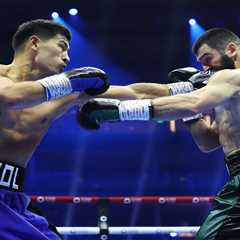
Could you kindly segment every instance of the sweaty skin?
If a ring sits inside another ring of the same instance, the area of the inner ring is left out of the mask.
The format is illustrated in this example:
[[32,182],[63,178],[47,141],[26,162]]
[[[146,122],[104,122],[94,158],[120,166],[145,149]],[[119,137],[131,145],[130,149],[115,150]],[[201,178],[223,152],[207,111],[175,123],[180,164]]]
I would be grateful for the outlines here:
[[[217,147],[222,146],[224,151],[226,155],[229,155],[236,150],[239,150],[240,146],[240,140],[239,138],[240,130],[238,121],[240,112],[239,105],[239,99],[236,97],[232,97],[229,101],[221,105],[215,107],[214,111],[215,119],[212,125],[208,127],[208,130],[205,139],[205,144],[203,141],[203,146],[205,145],[206,149],[213,149]],[[199,49],[196,56],[198,60],[202,65],[205,70],[212,69],[217,70],[226,68],[227,69],[237,69],[240,67],[239,56],[239,46],[231,42],[230,42],[222,52],[217,51],[206,44],[203,44]],[[201,126],[196,126],[199,131],[201,131]],[[237,76],[238,72],[239,71],[235,71]],[[197,135],[201,136],[201,132]],[[195,128],[192,126],[192,130]],[[236,82],[232,84],[237,84]],[[227,88],[224,90],[227,91]]]
[[219,106],[215,108],[216,122],[219,135],[219,141],[222,146],[224,151],[226,155],[230,155],[233,152],[239,149],[240,149],[240,126],[239,122],[240,116],[240,97],[235,97],[237,98],[233,98],[228,102],[221,106]]
[[[239,150],[240,146],[239,134],[240,130],[238,121],[240,112],[239,107],[239,101],[238,94],[234,91],[238,91],[239,70],[240,66],[239,52],[239,46],[232,42],[230,42],[221,52],[205,44],[200,47],[196,55],[197,59],[205,70],[213,69],[217,71],[223,69],[237,69],[232,71],[224,71],[210,79],[210,84],[207,88],[206,94],[203,97],[206,103],[217,93],[215,100],[219,102],[221,98],[227,97],[226,102],[219,104],[211,109],[210,110],[214,112],[213,116],[213,121],[210,125],[205,119],[200,119],[197,121],[191,122],[186,124],[188,127],[198,147],[204,152],[208,152],[220,147],[222,147],[226,155],[230,155],[234,151]],[[199,94],[201,94],[203,90],[186,96],[188,103],[195,103],[197,98],[200,103]],[[188,114],[189,110],[196,111],[196,105],[190,104],[190,109],[184,113]],[[177,101],[181,101],[182,99],[179,95]],[[183,102],[186,100],[183,95]],[[234,94],[230,96],[229,93]]]
[[85,93],[76,93],[48,102],[44,102],[45,99],[43,87],[34,80],[62,72],[69,60],[68,53],[68,43],[66,38],[58,34],[50,40],[42,41],[36,37],[32,37],[27,43],[24,51],[14,57],[13,62],[9,65],[0,65],[0,84],[1,82],[0,92],[0,161],[11,163],[24,167],[26,166],[36,148],[47,131],[50,125],[55,119],[59,117],[74,105],[80,105],[91,99]]
[[[81,105],[91,98],[82,93],[80,98],[78,94],[72,94],[53,101],[43,103],[32,107],[21,109],[5,109],[0,112],[1,116],[0,121],[0,161],[5,161],[16,164],[16,165],[26,167],[27,164],[38,145],[48,130],[48,129],[54,120],[63,114],[74,105]],[[169,90],[167,86],[158,84],[145,84],[141,83],[139,84],[134,84],[127,86],[112,87],[104,96],[116,98],[117,97],[124,99],[140,99],[146,97],[151,98],[169,95]],[[0,76],[4,75],[4,80],[0,78],[0,81],[4,81],[8,78],[7,71],[5,66],[0,66]],[[148,91],[144,90],[146,85],[148,86]],[[8,81],[12,81],[9,78]],[[145,92],[144,96],[142,92]]]
[[[15,54],[13,62],[9,65],[0,65],[0,137],[0,161],[16,164],[25,168],[33,153],[53,121],[75,105],[81,105],[92,98],[83,93],[72,94],[49,102],[45,102],[44,88],[36,80],[62,72],[69,61],[68,53],[69,47],[68,40],[63,36],[58,33],[55,37],[48,40],[41,40],[36,36],[32,36],[26,44],[24,49],[20,53]],[[168,95],[169,91],[167,86],[156,84],[144,84],[143,83],[126,86],[111,87],[109,91],[103,96],[124,98],[129,99],[139,99],[147,97],[153,98]]]
[[[85,99],[90,99],[86,96],[82,96],[82,99],[79,98],[79,94],[73,94],[51,102],[46,102],[36,106],[22,109],[9,109],[7,108],[1,109],[0,114],[0,161],[3,161],[15,164],[19,166],[26,167],[26,166],[34,151],[47,131],[51,123],[57,118],[74,105],[79,104]],[[2,85],[8,81],[15,81],[8,78],[8,73],[10,69],[6,66],[0,65],[0,80]]]
[[215,141],[219,143],[223,148],[225,154],[228,155],[232,152],[240,148],[240,138],[239,140],[240,130],[239,122],[240,116],[240,107],[239,109],[240,101],[240,69],[236,70],[223,70],[218,72],[211,77],[206,87],[192,92],[192,93],[154,99],[152,101],[154,109],[154,116],[163,120],[176,119],[187,117],[200,112],[204,112],[215,108],[215,125],[214,127],[215,135],[209,135],[209,137],[215,137]]

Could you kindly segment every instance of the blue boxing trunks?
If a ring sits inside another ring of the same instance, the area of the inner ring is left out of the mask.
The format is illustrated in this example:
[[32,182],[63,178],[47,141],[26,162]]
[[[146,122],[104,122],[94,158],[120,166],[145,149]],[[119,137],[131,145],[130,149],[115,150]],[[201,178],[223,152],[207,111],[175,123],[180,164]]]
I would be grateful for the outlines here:
[[32,212],[27,209],[30,202],[30,198],[26,194],[22,192],[23,188],[24,175],[25,169],[11,164],[7,163],[0,162],[0,239],[3,240],[59,240],[60,238],[53,232],[49,229],[49,225],[47,221],[44,217],[38,215]]

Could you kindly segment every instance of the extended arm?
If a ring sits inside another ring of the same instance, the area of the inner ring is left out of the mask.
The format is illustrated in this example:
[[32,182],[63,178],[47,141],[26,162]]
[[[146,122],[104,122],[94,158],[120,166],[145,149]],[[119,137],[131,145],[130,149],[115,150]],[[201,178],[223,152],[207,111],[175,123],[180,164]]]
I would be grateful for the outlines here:
[[[182,94],[165,97],[160,97],[153,99],[152,98],[144,100],[141,99],[125,101],[102,99],[98,99],[90,101],[79,110],[78,114],[78,119],[81,126],[93,129],[99,128],[100,122],[132,120],[149,120],[153,118],[165,120],[170,120],[179,119],[192,116],[198,113],[204,112],[215,107],[217,105],[222,103],[235,95],[239,92],[239,81],[240,71],[232,70],[223,70],[214,74],[207,72],[200,72],[194,75],[190,78],[194,84],[195,83],[204,82],[210,78],[209,83],[205,87],[187,94]],[[178,86],[183,83],[174,83],[172,90],[178,94],[180,91]],[[158,84],[156,85],[151,85],[154,89],[151,89],[149,96],[154,96],[153,92],[156,87],[164,87],[165,85]],[[192,86],[191,82],[190,85],[184,85],[183,89],[192,90],[187,86]],[[140,87],[145,92],[145,88]],[[156,94],[159,93],[157,89]],[[134,87],[138,86],[137,83]]]
[[126,99],[151,99],[164,96],[169,96],[170,94],[169,88],[167,84],[149,83],[134,83],[136,84],[132,84],[125,86],[110,86],[110,87],[105,93],[98,96],[100,98],[109,98],[125,100]]
[[158,98],[151,101],[153,108],[153,116],[158,119],[167,120],[179,119],[193,115],[197,113],[204,112],[212,109],[218,105],[222,104],[230,99],[230,98],[238,95],[240,88],[240,70],[222,70],[213,75],[210,79],[208,85],[200,89],[187,94],[182,94],[174,96]]
[[1,109],[4,110],[13,108],[24,108],[33,106],[41,103],[45,101],[49,101],[69,95],[73,93],[80,93],[85,92],[89,95],[94,96],[100,94],[104,92],[108,89],[109,85],[106,74],[101,70],[96,68],[90,67],[84,67],[71,70],[67,72],[51,76],[36,81],[32,81],[22,82],[16,83],[11,80],[7,78],[1,78],[0,97],[0,101]]
[[167,96],[183,93],[189,92],[193,90],[193,87],[198,88],[203,86],[207,76],[202,77],[193,79],[191,77],[197,73],[199,73],[199,70],[191,67],[182,68],[176,69],[172,71],[168,74],[168,84],[150,83],[138,83],[132,84],[125,86],[111,86],[108,91],[101,95],[100,98],[110,98],[123,100],[128,99],[132,99],[136,100],[143,99],[153,99],[158,97]]

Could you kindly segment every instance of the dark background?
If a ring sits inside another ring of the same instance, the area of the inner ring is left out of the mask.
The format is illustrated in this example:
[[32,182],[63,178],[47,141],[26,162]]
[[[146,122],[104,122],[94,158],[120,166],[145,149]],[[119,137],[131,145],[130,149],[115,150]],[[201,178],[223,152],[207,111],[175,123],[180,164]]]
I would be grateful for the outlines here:
[[[125,195],[215,195],[227,178],[223,158],[223,154],[221,150],[206,154],[200,152],[194,143],[191,136],[180,120],[177,124],[177,131],[173,134],[169,129],[169,123],[145,122],[106,124],[98,132],[90,132],[82,129],[77,125],[74,109],[54,123],[38,148],[29,166],[26,187],[26,193],[44,195],[98,195],[102,196]],[[119,0],[79,1],[67,0],[55,1],[9,0],[0,2],[1,13],[0,18],[1,22],[0,55],[1,63],[6,64],[12,61],[11,38],[18,25],[27,20],[39,18],[51,18],[52,11],[58,11],[64,21],[77,31],[70,53],[72,61],[69,67],[91,65],[103,68],[109,73],[111,83],[121,85],[137,82],[151,82],[166,83],[167,73],[174,68],[188,66],[190,44],[188,19],[194,17],[203,28],[207,29],[213,27],[226,27],[240,35],[240,1],[221,2],[217,1],[211,1]],[[181,204],[160,206],[156,204],[125,205],[110,205],[110,225],[115,226],[125,226],[130,225],[149,226],[200,225],[206,216],[209,209],[209,204],[194,205],[190,204]],[[59,204],[42,204],[50,220],[59,226],[95,226],[97,222],[97,206],[85,204],[81,205]],[[78,8],[80,15],[77,19],[69,18],[68,9],[73,7]],[[147,237],[142,239],[166,239],[160,236],[151,238]]]

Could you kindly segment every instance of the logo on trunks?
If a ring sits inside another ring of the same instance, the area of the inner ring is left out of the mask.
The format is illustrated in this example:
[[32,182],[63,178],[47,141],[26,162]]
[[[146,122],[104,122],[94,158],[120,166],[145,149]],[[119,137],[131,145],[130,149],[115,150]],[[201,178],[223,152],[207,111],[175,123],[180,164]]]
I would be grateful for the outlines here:
[[19,189],[19,187],[16,183],[16,180],[18,172],[18,167],[13,166],[11,165],[0,163],[0,186],[1,186],[14,189],[17,190]]

